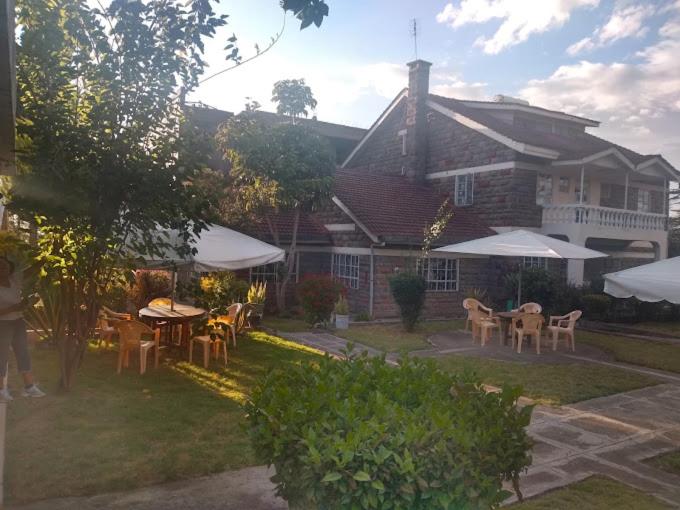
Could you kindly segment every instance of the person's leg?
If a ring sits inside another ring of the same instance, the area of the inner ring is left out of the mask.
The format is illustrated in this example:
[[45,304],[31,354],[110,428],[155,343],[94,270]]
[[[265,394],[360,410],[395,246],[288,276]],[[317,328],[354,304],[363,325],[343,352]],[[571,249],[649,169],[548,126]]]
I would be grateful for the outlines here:
[[17,319],[14,323],[14,328],[12,340],[12,348],[14,351],[17,362],[18,370],[22,375],[24,382],[24,389],[22,393],[23,397],[43,397],[45,394],[35,385],[31,368],[31,360],[28,348],[28,344],[26,326],[23,319]]
[[9,349],[12,337],[10,323],[11,321],[0,321],[0,390],[4,388],[5,380],[7,375],[7,371],[9,356]]

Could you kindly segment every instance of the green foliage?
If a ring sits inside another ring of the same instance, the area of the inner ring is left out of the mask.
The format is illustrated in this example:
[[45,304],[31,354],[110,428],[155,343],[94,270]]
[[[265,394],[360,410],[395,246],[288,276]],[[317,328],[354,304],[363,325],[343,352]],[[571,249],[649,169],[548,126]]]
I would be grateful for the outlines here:
[[305,320],[310,324],[314,324],[328,321],[333,310],[336,302],[344,289],[343,286],[328,275],[306,275],[297,286],[297,292],[298,298],[302,306]]
[[180,293],[183,297],[187,297],[193,299],[196,305],[217,314],[224,313],[229,305],[238,302],[243,302],[245,298],[249,295],[250,287],[248,282],[237,277],[236,274],[230,271],[225,271],[221,272],[214,272],[194,279],[186,286],[181,289]]
[[485,509],[497,507],[508,494],[502,487],[502,480],[517,481],[519,475],[530,463],[531,442],[524,428],[529,424],[532,407],[516,408],[520,389],[506,387],[499,393],[487,393],[474,378],[442,372],[430,361],[405,358],[397,368],[388,365],[384,359],[364,355],[340,361],[326,357],[319,363],[308,363],[267,374],[254,390],[250,401],[245,405],[252,443],[261,460],[276,467],[274,479],[279,493],[291,503],[311,508],[370,509]]
[[334,309],[334,313],[338,315],[349,315],[349,305],[345,296],[341,295],[338,300],[335,304]]
[[171,279],[167,272],[154,270],[139,270],[135,272],[135,279],[134,283],[130,289],[129,298],[132,302],[137,310],[146,307],[151,300],[162,297],[169,297],[172,292],[172,286]]
[[581,308],[587,318],[596,319],[600,319],[606,316],[611,304],[612,299],[608,296],[603,294],[586,294],[581,297]]
[[354,320],[356,322],[367,322],[371,320],[371,317],[368,312],[360,312],[355,315]]
[[453,216],[453,212],[448,197],[440,206],[435,217],[432,224],[427,226],[424,230],[424,235],[421,253],[421,257],[427,257],[434,243],[440,238]]
[[301,21],[301,30],[314,23],[318,27],[322,24],[324,17],[328,15],[329,11],[328,6],[324,0],[281,0],[281,5],[283,9],[292,11],[297,18]]
[[248,291],[247,298],[247,303],[258,304],[264,304],[266,299],[267,282],[266,281],[262,282],[256,282],[251,285]]
[[[522,302],[536,302],[542,305],[544,316],[555,315],[563,315],[573,310],[581,307],[581,298],[582,292],[580,288],[566,282],[560,276],[541,268],[527,268],[522,270]],[[505,291],[508,298],[516,299],[519,276],[519,271],[505,275]]]
[[400,314],[404,327],[407,332],[412,332],[420,318],[423,310],[426,296],[427,284],[422,276],[413,272],[402,272],[390,278],[389,283],[391,293],[400,310]]
[[301,115],[308,116],[308,107],[314,110],[317,104],[310,87],[306,85],[304,79],[289,79],[277,81],[274,85],[272,93],[272,101],[277,103],[277,114],[289,116],[295,120]]

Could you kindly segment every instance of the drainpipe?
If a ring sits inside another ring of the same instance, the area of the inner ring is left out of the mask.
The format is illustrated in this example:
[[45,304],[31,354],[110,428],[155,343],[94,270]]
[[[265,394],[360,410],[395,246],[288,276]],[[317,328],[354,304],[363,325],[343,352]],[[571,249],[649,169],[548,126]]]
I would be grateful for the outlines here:
[[375,277],[374,264],[374,247],[385,247],[385,242],[380,243],[371,243],[370,248],[370,257],[369,280],[369,314],[371,318],[373,318],[374,306],[374,281]]

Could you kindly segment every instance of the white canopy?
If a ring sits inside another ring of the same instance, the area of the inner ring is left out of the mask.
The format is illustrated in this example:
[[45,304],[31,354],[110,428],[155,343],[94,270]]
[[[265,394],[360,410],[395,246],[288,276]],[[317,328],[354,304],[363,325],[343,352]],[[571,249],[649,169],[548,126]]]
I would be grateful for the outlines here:
[[[228,228],[216,225],[212,225],[200,232],[200,237],[195,237],[189,245],[196,251],[194,255],[183,258],[174,250],[170,249],[161,257],[156,260],[147,260],[148,265],[157,267],[174,265],[180,267],[191,267],[194,271],[203,272],[226,270],[235,270],[253,267],[284,260],[285,253],[282,249]],[[175,239],[179,247],[179,232],[168,231],[166,239],[172,244]]]
[[517,230],[508,232],[474,240],[442,247],[434,250],[444,252],[479,255],[519,257],[534,257],[568,259],[588,259],[608,256],[603,253],[543,235],[524,230]]
[[680,304],[680,257],[675,257],[604,275],[605,283],[604,292],[618,298],[624,298],[635,297],[642,301],[655,302],[665,300],[675,304]]

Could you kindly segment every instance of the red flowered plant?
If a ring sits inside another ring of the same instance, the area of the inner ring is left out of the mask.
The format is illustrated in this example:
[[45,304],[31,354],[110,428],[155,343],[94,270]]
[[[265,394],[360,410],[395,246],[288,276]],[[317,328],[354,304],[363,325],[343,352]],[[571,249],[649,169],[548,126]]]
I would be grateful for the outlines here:
[[312,274],[304,277],[297,287],[297,292],[298,298],[303,309],[305,320],[311,324],[328,321],[333,310],[334,306],[340,295],[344,295],[345,289],[342,285],[333,279],[330,275],[324,274]]

